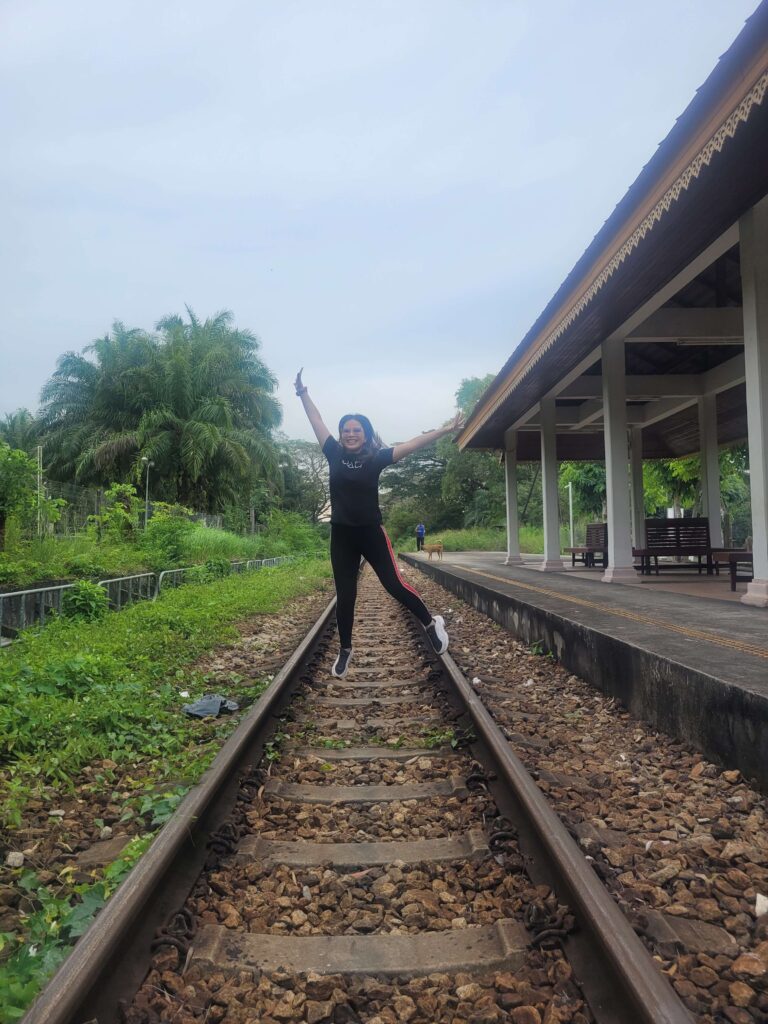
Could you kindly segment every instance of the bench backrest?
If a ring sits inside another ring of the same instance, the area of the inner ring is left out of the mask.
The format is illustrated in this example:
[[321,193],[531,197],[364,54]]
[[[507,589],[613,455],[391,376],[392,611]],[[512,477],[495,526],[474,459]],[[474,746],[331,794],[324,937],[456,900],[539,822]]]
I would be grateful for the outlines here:
[[586,526],[586,542],[585,546],[599,550],[607,550],[608,543],[607,538],[607,523],[593,523]]
[[710,548],[709,519],[703,518],[673,519],[649,519],[645,521],[646,548],[666,549],[672,552],[676,550],[691,548],[701,549]]

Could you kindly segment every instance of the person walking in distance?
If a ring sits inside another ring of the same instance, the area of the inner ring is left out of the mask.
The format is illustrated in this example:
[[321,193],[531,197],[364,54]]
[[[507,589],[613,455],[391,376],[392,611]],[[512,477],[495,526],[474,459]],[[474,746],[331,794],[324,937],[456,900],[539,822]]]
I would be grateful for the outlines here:
[[416,528],[417,552],[422,550],[424,545],[424,541],[426,529],[424,523],[419,523]]
[[426,432],[407,442],[386,448],[365,415],[354,413],[347,414],[340,419],[338,440],[333,437],[309,395],[299,370],[294,385],[318,441],[329,463],[331,510],[331,560],[337,595],[337,623],[341,650],[331,670],[333,677],[342,678],[346,675],[352,654],[352,639],[358,575],[361,557],[368,562],[387,591],[416,616],[424,627],[434,650],[440,655],[448,649],[449,639],[442,616],[432,616],[417,591],[401,577],[388,536],[383,528],[378,493],[379,476],[385,468],[434,441],[461,428],[461,414],[457,415],[449,426]]

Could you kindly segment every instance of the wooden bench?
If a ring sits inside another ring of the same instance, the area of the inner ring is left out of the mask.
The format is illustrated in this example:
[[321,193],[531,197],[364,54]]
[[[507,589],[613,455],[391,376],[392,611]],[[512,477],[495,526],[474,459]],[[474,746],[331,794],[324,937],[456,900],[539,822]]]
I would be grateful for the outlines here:
[[[728,565],[730,577],[730,590],[735,592],[737,582],[751,582],[753,578],[753,552],[746,549],[718,549],[713,552],[713,560],[716,572],[719,576],[720,563]],[[739,566],[745,567],[745,571],[739,574]]]
[[600,564],[605,568],[608,563],[608,554],[607,550],[608,542],[608,529],[606,523],[587,524],[585,546],[565,548],[565,552],[572,555],[572,566],[576,565],[577,558],[583,564],[588,567],[595,567],[597,558],[601,559]]
[[706,559],[707,574],[711,575],[713,571],[712,548],[710,542],[708,518],[679,518],[677,519],[649,519],[645,521],[645,544],[643,548],[633,549],[633,554],[640,559],[641,573],[651,575],[651,560],[653,559],[656,572],[659,576],[659,557],[667,556],[679,558],[692,556],[698,559],[698,572],[703,571],[702,559]]

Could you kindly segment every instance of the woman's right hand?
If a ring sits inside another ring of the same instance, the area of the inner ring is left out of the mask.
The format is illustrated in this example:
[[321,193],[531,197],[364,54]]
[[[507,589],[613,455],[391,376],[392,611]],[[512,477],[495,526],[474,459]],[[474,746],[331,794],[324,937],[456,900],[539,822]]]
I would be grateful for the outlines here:
[[306,390],[302,380],[303,366],[298,372],[294,384],[296,395],[300,397]]

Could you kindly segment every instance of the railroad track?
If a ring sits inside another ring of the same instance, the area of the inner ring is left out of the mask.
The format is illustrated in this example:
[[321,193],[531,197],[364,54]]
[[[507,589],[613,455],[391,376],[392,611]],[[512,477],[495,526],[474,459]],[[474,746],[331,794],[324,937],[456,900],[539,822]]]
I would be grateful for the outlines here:
[[329,677],[335,651],[332,602],[270,687],[246,716],[203,781],[188,797],[26,1017],[27,1024],[247,1022],[439,1021],[601,1024],[690,1024],[691,1018],[449,655],[435,658],[419,627],[364,573],[361,583],[354,660],[345,681]]

